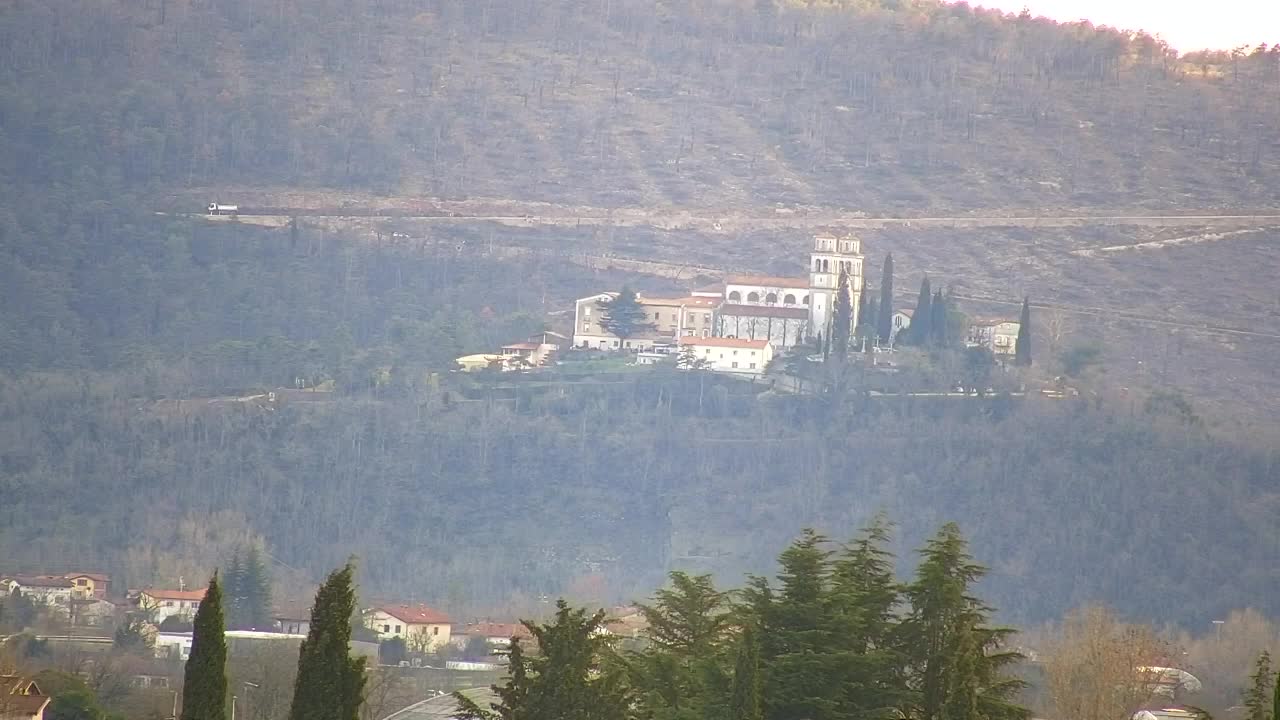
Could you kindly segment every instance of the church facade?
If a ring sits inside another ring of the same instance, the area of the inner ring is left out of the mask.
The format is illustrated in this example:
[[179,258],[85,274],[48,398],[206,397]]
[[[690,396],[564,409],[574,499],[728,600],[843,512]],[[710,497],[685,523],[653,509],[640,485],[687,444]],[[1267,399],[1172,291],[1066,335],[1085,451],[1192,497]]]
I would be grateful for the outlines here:
[[[858,324],[858,302],[863,286],[863,256],[860,240],[854,237],[819,234],[813,238],[805,277],[786,277],[743,275],[728,276],[718,285],[693,291],[688,297],[675,299],[641,298],[642,304],[662,308],[664,322],[656,328],[650,344],[668,341],[674,344],[680,337],[712,337],[765,340],[776,350],[782,350],[816,337],[830,337],[842,277],[846,279],[851,309],[851,329]],[[576,303],[574,346],[597,348],[622,348],[598,323],[598,311],[591,309],[604,294],[581,299]]]

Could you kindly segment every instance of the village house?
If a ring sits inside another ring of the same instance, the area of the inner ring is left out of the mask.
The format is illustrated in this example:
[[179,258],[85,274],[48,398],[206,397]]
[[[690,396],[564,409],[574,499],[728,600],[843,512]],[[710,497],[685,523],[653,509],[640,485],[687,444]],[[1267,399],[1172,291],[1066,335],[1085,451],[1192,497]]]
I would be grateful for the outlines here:
[[860,241],[852,236],[815,235],[808,263],[808,277],[786,277],[755,275],[729,275],[718,285],[696,288],[688,296],[673,299],[637,297],[654,329],[622,340],[606,330],[601,323],[600,303],[611,301],[618,293],[606,292],[579,299],[575,303],[573,346],[585,348],[650,352],[655,344],[691,337],[718,337],[767,341],[776,351],[791,347],[819,335],[828,336],[842,276],[847,278],[853,328],[857,326],[858,298],[863,286],[863,258]]
[[152,613],[152,619],[157,625],[172,616],[179,616],[188,620],[194,618],[207,589],[202,588],[195,590],[148,589],[140,591],[138,595],[138,605],[140,609]]
[[763,374],[773,356],[773,346],[765,339],[756,340],[712,337],[704,338],[680,338],[681,354],[691,351],[694,359],[701,361],[705,369],[714,371],[752,375]]
[[1015,352],[1016,342],[1020,326],[1019,321],[1000,318],[990,318],[986,319],[976,319],[970,322],[967,344],[971,346],[984,347],[991,351],[998,357],[1013,356]]
[[74,594],[79,597],[91,597],[104,600],[110,590],[110,576],[106,574],[93,572],[71,572],[62,576],[72,582],[74,587]]
[[305,635],[309,633],[310,625],[311,607],[309,603],[297,602],[281,603],[277,605],[273,613],[273,620],[276,631],[285,634]]
[[51,700],[39,687],[34,680],[15,675],[0,675],[0,720],[43,720],[45,711]]
[[887,339],[889,346],[893,346],[899,333],[909,328],[914,314],[914,309],[908,308],[895,310],[891,315],[890,330],[890,335]]
[[513,639],[524,641],[532,639],[532,633],[521,623],[476,622],[459,627],[452,633],[451,643],[459,649],[465,649],[472,639],[481,638],[490,650],[509,648]]
[[51,606],[66,606],[75,595],[75,584],[62,575],[15,575],[0,577],[0,588],[8,594],[20,593],[24,597],[36,603]]
[[378,634],[380,640],[399,638],[404,640],[408,649],[414,652],[432,652],[450,642],[451,624],[447,615],[424,605],[403,605],[381,605],[365,610],[363,616],[365,625]]

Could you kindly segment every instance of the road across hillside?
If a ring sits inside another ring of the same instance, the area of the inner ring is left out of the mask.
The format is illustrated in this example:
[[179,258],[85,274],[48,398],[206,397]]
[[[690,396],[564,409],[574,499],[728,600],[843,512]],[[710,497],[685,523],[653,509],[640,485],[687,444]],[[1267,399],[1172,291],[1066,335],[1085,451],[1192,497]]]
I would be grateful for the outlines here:
[[[706,232],[738,232],[750,230],[811,230],[834,227],[867,230],[897,227],[916,228],[1059,228],[1099,226],[1250,228],[1280,225],[1280,214],[1201,214],[1154,216],[976,216],[872,218],[857,214],[821,212],[772,215],[709,214],[704,212],[623,210],[607,211],[597,208],[566,208],[563,212],[534,214],[471,214],[452,211],[435,214],[417,214],[412,211],[373,209],[366,210],[307,208],[255,208],[244,206],[242,214],[206,216],[213,220],[231,221],[278,226],[283,218],[348,220],[399,219],[442,224],[488,222],[517,227],[557,226],[603,226],[626,227],[649,226],[667,230],[686,230]],[[190,217],[204,213],[179,213]]]

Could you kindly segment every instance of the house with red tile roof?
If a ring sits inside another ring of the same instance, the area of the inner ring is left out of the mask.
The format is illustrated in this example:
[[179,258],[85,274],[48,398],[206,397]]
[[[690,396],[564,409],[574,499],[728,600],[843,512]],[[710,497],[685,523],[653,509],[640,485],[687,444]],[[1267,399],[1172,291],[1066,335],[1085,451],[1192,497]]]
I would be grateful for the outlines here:
[[364,624],[379,635],[380,640],[403,639],[411,652],[432,652],[451,641],[451,622],[447,614],[424,605],[394,604],[384,604],[363,610]]
[[679,339],[680,350],[678,367],[693,369],[689,364],[696,361],[699,367],[713,371],[751,375],[762,375],[773,357],[773,346],[765,339],[756,340],[737,338],[715,337],[683,337]]

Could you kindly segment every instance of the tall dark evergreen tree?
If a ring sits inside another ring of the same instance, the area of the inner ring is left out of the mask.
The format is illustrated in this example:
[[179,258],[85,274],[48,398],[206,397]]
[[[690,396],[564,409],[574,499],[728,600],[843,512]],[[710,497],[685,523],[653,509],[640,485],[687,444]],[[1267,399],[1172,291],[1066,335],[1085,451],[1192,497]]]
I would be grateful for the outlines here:
[[225,720],[225,705],[227,694],[226,659],[226,644],[221,592],[217,572],[212,577],[195,616],[191,652],[184,669],[181,720]]
[[752,625],[748,623],[744,628],[739,640],[732,685],[729,720],[763,720],[762,690],[759,648]]
[[1272,720],[1280,720],[1280,673],[1277,673],[1273,681]]
[[233,629],[243,629],[247,628],[246,615],[245,570],[239,546],[234,551],[231,559],[223,576],[223,585],[225,604],[225,618],[227,627]]
[[930,328],[931,334],[929,344],[941,348],[947,346],[949,342],[948,333],[948,301],[941,288],[934,293],[930,306]]
[[1015,341],[1015,364],[1022,366],[1028,366],[1032,364],[1032,338],[1031,313],[1028,299],[1024,298],[1020,314],[1018,335]]
[[877,310],[876,323],[877,333],[879,341],[887,343],[892,333],[893,299],[893,275],[894,271],[892,253],[886,255],[880,288],[880,296]]
[[929,278],[925,276],[922,280],[916,306],[912,315],[912,321],[905,333],[910,345],[923,346],[928,344],[932,335],[932,312],[931,308],[932,294]]
[[[1020,654],[1001,648],[1012,630],[987,626],[991,609],[969,594],[972,584],[984,575],[986,569],[974,563],[967,550],[967,544],[955,523],[947,523],[920,551],[922,560],[917,569],[916,580],[905,588],[911,611],[902,625],[904,640],[910,651],[916,711],[914,715],[923,720],[940,720],[953,688],[970,680],[956,677],[957,672],[970,673],[974,679],[977,711],[985,720],[1025,720],[1030,714],[1012,700],[1025,684],[1005,674],[1007,668],[1021,658]],[[972,642],[979,649],[970,659],[957,656],[966,646],[957,633],[972,633]]]
[[290,720],[359,720],[359,709],[363,701],[365,682],[365,659],[350,656],[351,619],[356,607],[353,579],[354,567],[349,563],[342,568],[331,573],[318,592],[312,610],[309,634],[300,647],[297,677],[289,716]]
[[244,621],[248,629],[267,629],[272,625],[271,585],[269,572],[257,545],[251,545],[245,559],[243,583]]
[[617,668],[604,661],[611,652],[608,634],[601,632],[605,625],[605,614],[601,610],[588,617],[583,610],[571,608],[560,599],[554,621],[547,624],[524,623],[533,635],[540,652],[534,656],[525,655],[519,642],[513,642],[508,665],[508,678],[505,684],[493,687],[499,699],[488,709],[482,708],[460,693],[454,693],[459,709],[456,717],[472,720],[539,720],[543,718],[562,720],[623,720],[632,716],[629,693]]
[[843,271],[840,275],[834,303],[830,336],[831,349],[830,356],[837,362],[842,362],[847,358],[854,318],[854,299],[851,292],[849,275]]
[[1271,659],[1269,653],[1265,650],[1257,657],[1249,688],[1245,691],[1244,704],[1246,711],[1245,720],[1274,720],[1273,707],[1276,698],[1271,669]]
[[646,310],[640,303],[637,295],[631,288],[624,286],[616,297],[609,300],[599,300],[597,306],[601,314],[601,325],[608,331],[622,340],[626,340],[654,327],[654,323],[650,321]]

